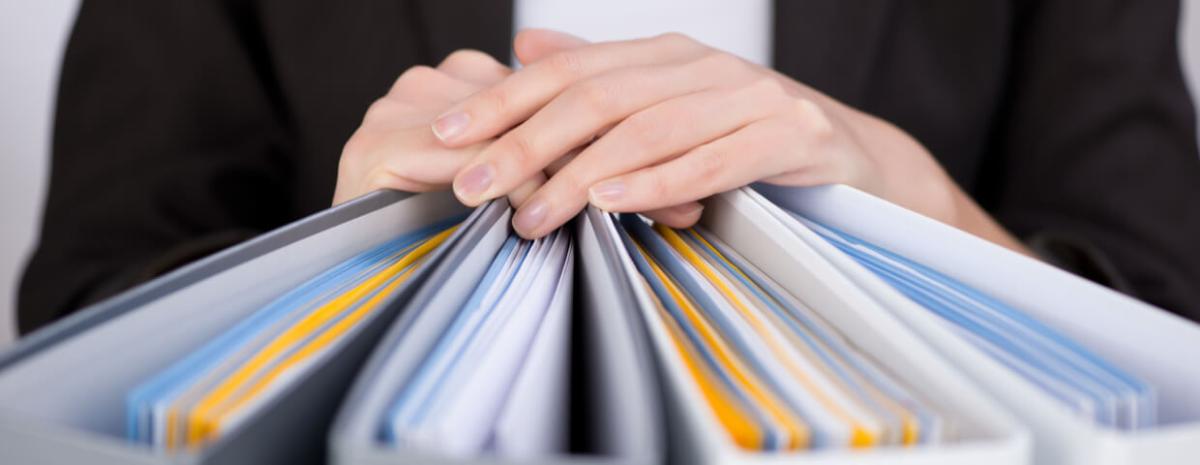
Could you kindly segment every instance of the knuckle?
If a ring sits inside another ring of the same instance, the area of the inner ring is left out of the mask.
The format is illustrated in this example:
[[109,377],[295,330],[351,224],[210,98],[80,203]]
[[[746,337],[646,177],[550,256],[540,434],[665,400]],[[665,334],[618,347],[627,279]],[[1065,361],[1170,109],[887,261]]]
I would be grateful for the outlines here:
[[653,199],[664,199],[669,197],[673,190],[671,183],[667,176],[659,169],[648,171],[646,182],[648,192]]
[[502,87],[495,87],[485,91],[475,100],[473,104],[475,111],[468,111],[474,115],[501,115],[505,114],[510,106],[511,98],[509,92]]
[[718,180],[722,173],[727,167],[725,166],[726,158],[723,152],[719,151],[711,146],[703,146],[697,150],[694,159],[694,167],[695,177],[693,181],[703,190],[707,191]]
[[671,137],[673,126],[667,121],[672,121],[672,118],[658,118],[653,113],[641,112],[628,117],[622,124],[629,137],[639,145],[645,147],[655,147],[662,144]]
[[782,101],[787,95],[786,89],[782,83],[776,78],[769,76],[758,76],[747,84],[747,91],[752,95],[759,98],[767,99],[771,101]]
[[394,187],[395,183],[396,177],[386,170],[377,168],[372,170],[365,176],[365,184],[369,191]]
[[706,72],[722,72],[739,71],[747,67],[747,64],[740,58],[728,53],[722,52],[712,52],[704,55],[699,61],[702,69]]
[[347,141],[343,148],[342,154],[338,162],[338,175],[339,179],[347,177],[363,180],[368,179],[363,173],[369,173],[373,166],[372,159],[375,148],[374,137],[368,137],[357,133]]
[[418,65],[410,68],[401,74],[397,79],[393,85],[391,91],[401,93],[410,89],[419,89],[425,87],[433,81],[441,76],[440,72],[428,66],[422,65]]
[[382,119],[386,119],[397,112],[399,106],[398,102],[388,98],[381,98],[370,104],[364,116],[363,124],[373,123]]
[[589,79],[573,87],[572,91],[572,99],[578,101],[581,107],[596,114],[608,114],[616,93],[612,86],[598,79]]
[[790,106],[794,123],[798,125],[808,138],[817,143],[826,143],[835,137],[835,129],[828,115],[821,107],[811,100],[807,99],[795,99]]
[[547,65],[552,71],[562,76],[570,78],[581,75],[584,67],[583,58],[579,53],[570,51],[556,53],[548,58]]
[[665,45],[674,46],[684,46],[696,44],[696,41],[687,35],[679,32],[667,32],[654,37],[654,40]]
[[586,194],[582,194],[574,189],[574,186],[567,184],[565,179],[555,177],[551,177],[543,182],[539,185],[534,185],[530,187],[527,199],[539,198],[552,202],[555,208],[552,209],[559,212],[551,215],[564,215],[568,213],[564,210],[570,209],[581,200],[586,201]]
[[347,140],[343,147],[341,159],[341,164],[354,165],[360,162],[366,155],[374,144],[372,138],[362,131],[358,131]]
[[439,66],[439,68],[446,67],[476,67],[484,65],[489,65],[494,61],[491,56],[481,51],[472,49],[460,49],[453,52],[446,57]]
[[586,197],[587,190],[590,186],[591,182],[587,174],[577,169],[573,169],[571,164],[554,174],[546,184],[548,189],[555,189],[563,194],[575,197]]
[[507,150],[503,152],[511,161],[511,163],[517,166],[528,166],[534,164],[537,160],[536,150],[534,141],[523,131],[511,131],[505,138],[507,143]]

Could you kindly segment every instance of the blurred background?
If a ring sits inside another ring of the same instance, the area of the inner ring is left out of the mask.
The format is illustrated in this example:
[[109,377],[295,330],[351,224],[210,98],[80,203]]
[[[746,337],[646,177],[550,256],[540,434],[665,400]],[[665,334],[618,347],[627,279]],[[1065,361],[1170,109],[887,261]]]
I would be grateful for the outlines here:
[[[53,104],[60,58],[79,0],[0,0],[0,348],[10,344],[15,336],[14,313],[16,297],[15,290],[22,270],[36,239],[49,164],[49,146]],[[1184,0],[1183,26],[1180,36],[1182,53],[1194,97],[1200,90],[1200,0]]]

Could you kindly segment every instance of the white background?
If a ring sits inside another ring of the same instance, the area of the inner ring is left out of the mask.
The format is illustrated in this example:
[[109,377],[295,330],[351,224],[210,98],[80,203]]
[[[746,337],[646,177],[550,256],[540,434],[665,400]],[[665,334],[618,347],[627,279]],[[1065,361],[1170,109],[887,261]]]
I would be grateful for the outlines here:
[[[79,0],[0,0],[0,348],[11,342],[14,332],[15,287],[36,236],[46,185],[45,178],[48,172],[48,150],[53,101],[60,57]],[[1200,0],[1185,0],[1185,27],[1181,34],[1183,54],[1193,89],[1200,89]]]

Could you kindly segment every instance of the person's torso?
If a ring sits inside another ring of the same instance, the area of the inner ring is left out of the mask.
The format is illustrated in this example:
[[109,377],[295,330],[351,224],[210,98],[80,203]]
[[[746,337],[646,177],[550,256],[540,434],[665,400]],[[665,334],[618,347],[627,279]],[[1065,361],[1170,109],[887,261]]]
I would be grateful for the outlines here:
[[[921,2],[828,0],[797,2],[777,0],[770,6],[770,62],[774,68],[847,104],[894,123],[920,140],[967,191],[976,193],[978,174],[984,169],[1004,103],[1012,36],[1013,6],[1001,0],[963,2],[951,0]],[[279,88],[278,102],[291,140],[282,150],[291,159],[294,217],[329,206],[341,149],[371,102],[382,96],[405,68],[420,64],[435,64],[454,49],[478,48],[508,63],[514,24],[513,5],[511,1],[383,0],[355,0],[340,2],[293,0],[286,2],[266,2],[256,18],[268,62],[263,65]]]

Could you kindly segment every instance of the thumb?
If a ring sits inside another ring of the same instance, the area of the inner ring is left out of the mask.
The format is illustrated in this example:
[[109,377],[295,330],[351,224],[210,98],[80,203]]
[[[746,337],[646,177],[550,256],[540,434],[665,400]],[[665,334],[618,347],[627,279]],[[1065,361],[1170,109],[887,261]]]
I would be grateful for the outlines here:
[[518,60],[524,65],[531,63],[551,54],[561,51],[576,48],[590,43],[581,38],[565,33],[547,29],[526,29],[519,32],[514,39],[514,52]]

